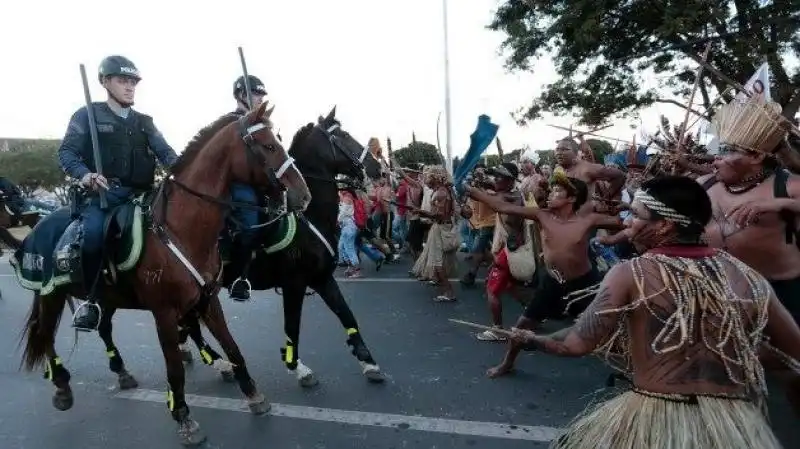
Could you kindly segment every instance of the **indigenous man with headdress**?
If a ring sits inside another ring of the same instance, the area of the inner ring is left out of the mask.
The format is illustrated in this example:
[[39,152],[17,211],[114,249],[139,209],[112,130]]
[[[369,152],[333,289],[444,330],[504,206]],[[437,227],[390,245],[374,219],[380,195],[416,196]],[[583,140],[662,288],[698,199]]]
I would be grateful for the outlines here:
[[[551,188],[546,209],[511,204],[484,191],[468,186],[464,186],[471,197],[486,204],[499,213],[520,216],[538,222],[541,228],[544,264],[544,273],[540,278],[532,299],[517,322],[516,328],[531,328],[548,318],[560,318],[565,315],[574,317],[581,313],[590,301],[590,294],[579,294],[590,290],[598,284],[601,278],[589,259],[589,240],[595,228],[620,228],[620,218],[591,212],[579,214],[579,210],[587,200],[588,188],[584,181],[567,177],[563,169],[556,169],[550,182]],[[486,373],[492,378],[511,372],[515,361],[522,347],[512,341],[501,364]]]
[[520,186],[520,190],[527,203],[535,202],[539,204],[543,203],[547,195],[547,179],[539,171],[536,164],[539,162],[539,155],[534,151],[529,149],[522,153],[520,160],[520,164],[521,172],[523,177]]
[[526,330],[513,330],[511,340],[530,348],[561,356],[579,357],[594,352],[631,377],[633,389],[586,411],[552,447],[559,449],[593,449],[600,448],[655,449],[681,448],[772,449],[781,448],[763,414],[766,385],[758,354],[765,347],[797,368],[800,355],[800,329],[776,297],[766,278],[726,252],[704,246],[701,235],[712,214],[710,200],[701,187],[689,178],[672,176],[647,180],[632,201],[633,220],[630,225],[632,240],[643,255],[613,267],[600,286],[599,293],[574,326],[546,337]]
[[590,203],[596,191],[596,184],[600,181],[607,181],[609,185],[608,193],[610,198],[615,196],[619,193],[625,182],[625,176],[623,172],[618,169],[583,160],[578,157],[579,146],[572,138],[564,138],[558,142],[555,151],[555,157],[556,163],[566,171],[567,176],[573,178],[581,180],[588,186]]
[[428,279],[441,288],[441,294],[433,299],[438,302],[450,302],[456,299],[454,291],[448,278],[456,272],[456,252],[459,246],[457,229],[454,222],[456,213],[456,205],[450,176],[446,169],[440,165],[426,167],[427,172],[426,182],[433,191],[431,198],[431,210],[412,209],[422,217],[428,218],[433,221],[424,250],[412,269],[413,274],[422,279]]
[[706,229],[706,235],[711,246],[724,249],[753,268],[769,280],[777,295],[796,320],[800,322],[800,242],[797,232],[797,215],[800,210],[800,178],[780,167],[773,153],[785,139],[786,131],[780,120],[780,105],[756,99],[743,101],[734,101],[722,107],[714,117],[714,126],[718,133],[720,154],[714,162],[715,174],[697,180],[707,189],[713,208],[713,216]]

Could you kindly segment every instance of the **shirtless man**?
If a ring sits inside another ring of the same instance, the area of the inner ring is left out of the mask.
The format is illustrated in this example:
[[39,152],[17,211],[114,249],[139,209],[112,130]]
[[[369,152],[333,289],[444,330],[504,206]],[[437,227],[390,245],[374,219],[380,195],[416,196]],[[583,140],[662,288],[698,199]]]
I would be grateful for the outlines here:
[[538,170],[536,164],[538,158],[533,150],[527,150],[520,158],[520,166],[523,177],[520,186],[520,190],[526,201],[535,200],[539,204],[543,203],[547,195],[547,180]]
[[[589,238],[595,228],[620,228],[621,224],[619,218],[590,212],[583,214],[577,213],[587,200],[588,188],[582,180],[566,177],[560,169],[554,175],[550,182],[551,186],[547,209],[532,208],[512,204],[478,189],[466,187],[470,196],[488,205],[499,213],[518,216],[534,220],[540,224],[542,236],[543,256],[546,267],[546,274],[542,276],[531,301],[516,324],[516,328],[533,328],[546,318],[560,318],[564,315],[574,317],[581,313],[591,300],[590,295],[571,303],[568,297],[571,293],[592,287],[600,281],[599,275],[589,260]],[[518,343],[510,342],[504,359],[500,365],[489,370],[486,375],[493,378],[511,372],[515,361],[522,348]]]
[[[744,262],[769,280],[777,295],[796,321],[800,322],[800,245],[797,235],[798,201],[800,197],[800,177],[790,174],[779,166],[777,161],[770,153],[749,150],[721,141],[720,154],[714,162],[715,174],[698,178],[697,182],[706,187],[712,203],[713,215],[706,229],[706,236],[710,245],[725,250]],[[785,185],[784,199],[775,194]]]
[[710,200],[699,185],[687,177],[669,176],[646,181],[632,203],[631,238],[644,255],[613,267],[601,284],[598,295],[573,327],[545,337],[526,330],[513,330],[511,339],[524,346],[559,356],[578,357],[595,352],[607,356],[609,363],[631,375],[634,388],[584,414],[554,446],[559,449],[594,449],[598,447],[665,448],[780,448],[759,406],[766,396],[765,379],[757,356],[767,335],[772,345],[796,360],[800,357],[800,329],[777,298],[764,277],[729,254],[702,245],[701,236],[712,212]]
[[607,181],[609,184],[608,192],[611,198],[616,196],[622,188],[625,182],[625,176],[623,172],[616,168],[581,160],[578,156],[579,150],[578,145],[571,138],[565,138],[558,142],[555,151],[555,158],[557,165],[563,168],[569,177],[579,179],[588,185],[590,201],[587,204],[587,208],[591,205],[591,201],[596,191],[596,185],[598,181]]

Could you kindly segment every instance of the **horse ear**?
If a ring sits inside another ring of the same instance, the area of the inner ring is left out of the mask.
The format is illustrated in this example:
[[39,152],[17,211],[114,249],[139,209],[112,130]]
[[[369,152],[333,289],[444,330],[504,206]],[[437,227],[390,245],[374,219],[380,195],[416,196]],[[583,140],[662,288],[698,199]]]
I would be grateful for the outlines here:
[[265,111],[268,104],[268,101],[266,101],[261,104],[260,104],[251,117],[251,122],[256,123],[254,122],[261,121],[262,117],[264,117]]
[[335,117],[336,110],[336,106],[334,106],[331,110],[326,118],[326,121],[330,121],[334,119]]
[[271,116],[275,108],[274,104],[273,106],[266,110],[264,113],[263,117],[267,119],[269,119]]

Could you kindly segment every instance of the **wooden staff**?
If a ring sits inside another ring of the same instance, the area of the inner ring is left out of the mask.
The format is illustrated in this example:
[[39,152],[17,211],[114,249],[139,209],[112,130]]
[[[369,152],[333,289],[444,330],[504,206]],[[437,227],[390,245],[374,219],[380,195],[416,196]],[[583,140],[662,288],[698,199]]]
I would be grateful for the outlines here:
[[512,332],[505,329],[488,326],[483,325],[462,320],[454,319],[450,319],[448,320],[454,323],[464,325],[478,330],[491,331],[505,336],[510,338],[512,336]]
[[[681,127],[681,135],[679,139],[677,148],[682,151],[688,131],[687,127],[691,111],[687,109],[684,120]],[[705,65],[701,64],[698,68],[694,85],[689,100],[689,105],[692,105],[702,77]],[[706,46],[702,58],[703,63],[707,62],[711,47],[711,41]]]

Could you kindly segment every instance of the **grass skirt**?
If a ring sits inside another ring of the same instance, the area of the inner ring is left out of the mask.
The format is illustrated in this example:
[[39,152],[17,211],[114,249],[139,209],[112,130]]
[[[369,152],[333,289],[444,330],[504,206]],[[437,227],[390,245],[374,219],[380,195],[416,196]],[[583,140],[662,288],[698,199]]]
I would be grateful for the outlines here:
[[782,449],[761,411],[751,402],[711,397],[697,397],[697,403],[677,402],[629,391],[587,410],[573,422],[566,434],[551,444],[551,449]]
[[442,224],[434,223],[429,232],[423,251],[417,260],[411,271],[416,277],[426,279],[434,279],[434,268],[442,268],[446,277],[450,277],[456,274],[456,251],[443,252],[443,244],[442,231],[451,232],[453,225],[449,224]]

